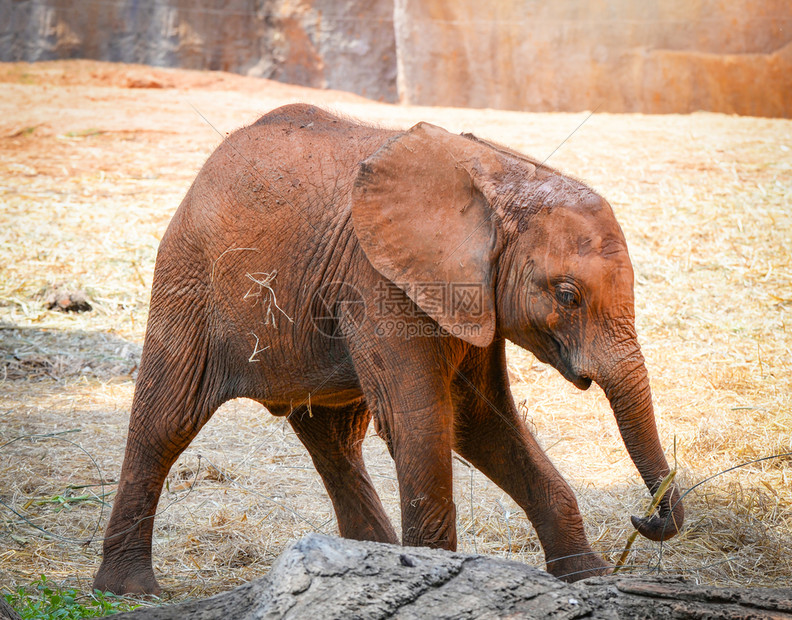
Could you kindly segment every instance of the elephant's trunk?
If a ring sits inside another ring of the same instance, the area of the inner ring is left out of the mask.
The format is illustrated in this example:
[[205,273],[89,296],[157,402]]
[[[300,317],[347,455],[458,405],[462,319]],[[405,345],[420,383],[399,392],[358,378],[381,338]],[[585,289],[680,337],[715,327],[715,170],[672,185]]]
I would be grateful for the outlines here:
[[[658,437],[648,376],[643,357],[635,339],[631,338],[634,345],[628,353],[606,371],[595,379],[603,389],[611,405],[622,437],[629,454],[650,492],[654,495],[662,480],[671,472]],[[649,517],[632,517],[632,522],[641,535],[651,540],[660,541],[673,537],[681,528],[684,520],[684,511],[677,486],[673,485],[659,505],[657,514]]]

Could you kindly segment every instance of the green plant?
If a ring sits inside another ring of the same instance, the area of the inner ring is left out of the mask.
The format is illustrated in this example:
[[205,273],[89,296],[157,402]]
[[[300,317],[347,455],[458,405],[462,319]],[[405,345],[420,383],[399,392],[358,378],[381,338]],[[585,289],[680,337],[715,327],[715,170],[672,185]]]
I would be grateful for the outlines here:
[[110,593],[104,593],[97,590],[87,595],[74,588],[64,588],[48,580],[43,574],[39,579],[33,582],[27,587],[19,586],[15,592],[4,595],[7,601],[19,614],[23,620],[78,620],[84,618],[100,617],[124,611],[131,611],[141,605]]

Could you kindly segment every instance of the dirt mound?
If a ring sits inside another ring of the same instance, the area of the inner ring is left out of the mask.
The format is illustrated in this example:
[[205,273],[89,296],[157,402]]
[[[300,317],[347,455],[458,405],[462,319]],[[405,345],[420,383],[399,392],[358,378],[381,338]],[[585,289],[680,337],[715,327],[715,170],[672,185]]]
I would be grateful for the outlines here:
[[[145,65],[112,63],[90,60],[63,60],[32,63],[0,63],[0,83],[12,83],[33,85],[67,87],[65,86],[156,89],[227,91],[250,94],[265,93],[270,96],[284,98],[304,96],[308,93],[316,93],[315,89],[300,87],[262,78],[251,77],[220,71],[198,71],[182,69],[159,68]],[[343,91],[322,90],[322,99],[329,101],[366,102],[365,98]]]

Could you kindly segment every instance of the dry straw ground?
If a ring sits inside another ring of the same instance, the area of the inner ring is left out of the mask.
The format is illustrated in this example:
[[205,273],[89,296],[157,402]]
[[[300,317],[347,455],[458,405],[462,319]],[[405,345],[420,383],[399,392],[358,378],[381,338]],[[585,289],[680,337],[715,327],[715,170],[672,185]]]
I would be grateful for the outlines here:
[[[610,200],[625,230],[636,268],[638,327],[652,378],[661,437],[671,459],[675,442],[682,486],[689,488],[708,477],[751,460],[792,451],[792,123],[788,121],[697,114],[682,116],[543,114],[388,106],[340,93],[312,91],[227,75],[74,62],[0,66],[0,445],[0,585],[26,584],[38,575],[87,588],[100,560],[100,543],[80,544],[102,534],[119,469],[158,240],[196,172],[223,135],[286,101],[308,100],[369,121],[402,128],[423,120],[509,144],[586,180]],[[286,424],[249,401],[224,405],[172,470],[156,522],[155,568],[169,597],[203,597],[264,573],[288,541],[310,530],[337,532],[331,506],[304,450]],[[683,534],[662,546],[640,540],[631,560],[633,571],[644,572],[656,566],[708,583],[762,585],[786,584],[792,571],[792,458],[781,457],[738,468],[696,487],[687,498],[688,522]],[[510,346],[509,360],[514,396],[542,444],[576,489],[593,546],[614,560],[631,530],[627,516],[644,510],[649,497],[625,451],[604,397],[597,387],[582,394],[526,352]],[[455,468],[460,548],[541,565],[542,555],[529,522],[506,495],[460,461]],[[397,493],[393,467],[380,441],[373,435],[365,445],[370,468],[388,510],[397,522]],[[55,284],[85,289],[95,310],[73,316],[43,309],[44,290]]]

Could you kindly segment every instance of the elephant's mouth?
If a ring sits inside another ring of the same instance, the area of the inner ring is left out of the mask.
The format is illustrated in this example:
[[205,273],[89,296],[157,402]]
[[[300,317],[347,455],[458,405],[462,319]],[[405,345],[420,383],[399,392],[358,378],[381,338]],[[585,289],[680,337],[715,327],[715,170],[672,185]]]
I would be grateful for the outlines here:
[[551,334],[550,339],[553,345],[551,356],[554,359],[550,362],[562,375],[566,379],[578,388],[583,391],[587,390],[592,385],[592,380],[588,377],[577,373],[572,367],[569,361],[569,355],[566,347],[553,336]]

